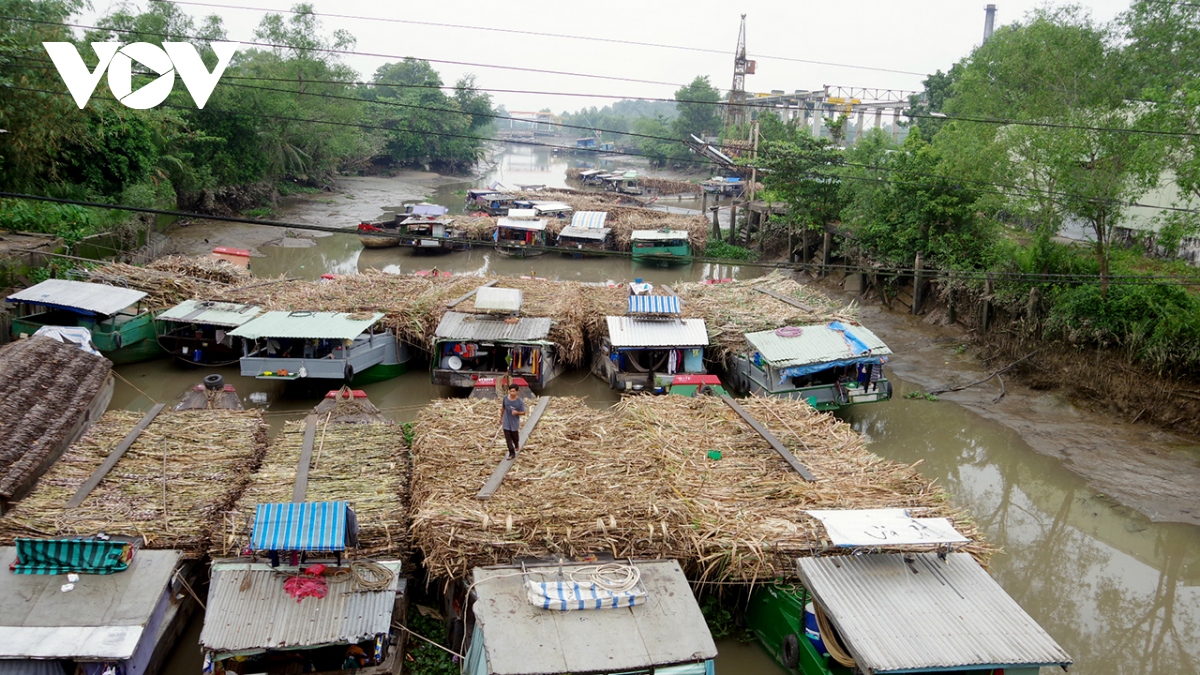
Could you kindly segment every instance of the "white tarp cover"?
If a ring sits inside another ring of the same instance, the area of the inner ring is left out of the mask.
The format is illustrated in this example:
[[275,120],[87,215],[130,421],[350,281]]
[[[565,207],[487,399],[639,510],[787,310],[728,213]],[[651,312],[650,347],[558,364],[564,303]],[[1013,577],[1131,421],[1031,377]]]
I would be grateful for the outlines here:
[[94,347],[90,331],[85,328],[77,327],[43,326],[34,333],[35,336],[44,336],[52,338],[64,343],[71,343],[79,345],[80,349],[91,354],[100,355],[99,351]]
[[821,521],[832,543],[839,547],[866,547],[966,543],[968,539],[956,531],[947,518],[912,518],[904,507],[883,509],[839,510],[807,510],[807,514]]

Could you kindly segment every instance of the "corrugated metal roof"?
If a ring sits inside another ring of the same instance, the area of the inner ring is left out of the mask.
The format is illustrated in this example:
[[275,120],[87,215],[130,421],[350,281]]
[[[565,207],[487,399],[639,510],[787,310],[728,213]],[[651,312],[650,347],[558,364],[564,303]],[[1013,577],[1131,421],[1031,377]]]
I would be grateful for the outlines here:
[[536,211],[540,213],[549,212],[573,211],[573,207],[563,202],[547,201],[534,201],[533,204]]
[[433,216],[435,217],[445,215],[450,210],[445,206],[427,203],[421,203],[410,205],[406,208],[407,212],[414,215],[427,216]]
[[264,311],[259,306],[196,300],[188,300],[159,314],[156,319],[167,321],[229,327],[236,327],[248,322]]
[[659,295],[631,295],[628,299],[628,313],[633,314],[639,313],[646,314],[679,314],[681,310],[680,300],[677,296]]
[[[475,593],[474,614],[482,630],[488,672],[494,675],[533,675],[598,672],[612,673],[716,658],[717,651],[710,632],[681,568],[675,560],[636,561],[649,596],[645,604],[629,608],[570,611],[543,609],[529,602],[519,568],[474,569],[473,576]],[[530,568],[530,578],[537,581],[556,581],[559,567]],[[564,575],[586,566],[567,564],[562,567]]]
[[693,347],[708,346],[709,340],[704,319],[673,319],[661,320],[608,316],[607,321],[610,342],[614,348],[641,347]]
[[343,501],[328,501],[326,502],[270,503],[257,505],[251,536],[251,548],[257,551],[340,551],[345,549],[347,514],[347,504]]
[[[128,570],[107,575],[85,575],[70,593],[63,593],[60,588],[64,581],[63,575],[26,575],[9,573],[6,568],[0,576],[0,658],[30,658],[96,660],[124,660],[131,657],[182,556],[177,550],[137,550]],[[0,565],[7,567],[16,557],[15,547],[0,547]]]
[[[853,352],[842,333],[829,328],[826,324],[802,326],[802,334],[796,337],[781,337],[771,330],[745,334],[747,341],[761,354],[763,359],[776,367],[786,367],[803,364],[820,363],[852,358],[860,355]],[[885,343],[869,330],[859,325],[849,325],[850,332],[870,348],[870,354],[883,356],[893,354]]]
[[374,313],[364,319],[351,318],[349,314],[335,312],[273,311],[265,313],[230,332],[232,336],[252,339],[265,338],[324,339],[353,339],[367,330],[385,315],[381,313]]
[[[352,643],[390,631],[396,592],[402,592],[403,581],[399,578],[400,561],[388,561],[380,563],[397,573],[386,591],[359,591],[350,577],[326,577],[329,591],[324,598],[308,597],[299,603],[285,592],[283,580],[278,573],[267,565],[235,562],[213,564],[204,623],[200,638],[201,648],[220,653]],[[242,586],[248,576],[250,580],[244,591]]]
[[581,239],[589,239],[598,241],[602,241],[611,233],[611,228],[588,228],[576,227],[572,225],[563,228],[560,233],[559,237],[571,237]]
[[631,240],[636,241],[656,241],[675,240],[680,239],[685,240],[689,240],[689,233],[684,230],[675,230],[665,229],[663,230],[634,230],[631,234]]
[[501,228],[536,231],[544,231],[546,227],[546,220],[542,219],[529,220],[527,219],[517,219],[502,217],[497,219],[497,226]]
[[[532,220],[537,218],[537,212],[532,208],[513,208],[508,211],[507,215],[509,219],[520,220]],[[532,202],[528,202],[527,203],[532,204]]]
[[474,299],[474,309],[481,311],[496,311],[514,313],[519,312],[523,303],[523,295],[520,289],[485,287],[478,288]]
[[550,318],[522,318],[512,324],[501,318],[454,312],[445,312],[435,332],[435,338],[472,341],[526,342],[544,340],[553,324]]
[[604,228],[607,217],[609,212],[585,211],[579,211],[574,213],[572,218],[571,227],[576,228]]
[[829,617],[859,665],[867,673],[943,669],[1067,665],[1073,660],[967,553],[951,553],[943,563],[935,554],[913,554],[913,563],[905,563],[905,554],[877,554],[798,559],[798,574]]
[[58,279],[50,279],[6,297],[8,302],[22,302],[90,312],[105,315],[113,315],[128,307],[137,303],[148,294],[143,292],[104,284]]

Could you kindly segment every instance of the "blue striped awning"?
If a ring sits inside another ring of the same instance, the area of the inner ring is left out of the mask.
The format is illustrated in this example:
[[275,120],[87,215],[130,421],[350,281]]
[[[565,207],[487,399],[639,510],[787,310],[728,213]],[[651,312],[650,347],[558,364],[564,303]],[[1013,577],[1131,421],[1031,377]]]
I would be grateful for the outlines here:
[[645,296],[631,295],[629,298],[628,313],[633,314],[678,314],[681,312],[679,298],[675,296],[659,295],[649,295]]
[[608,212],[586,211],[578,211],[573,214],[571,227],[584,228],[582,229],[604,228]]
[[347,503],[342,501],[326,502],[278,503],[261,504],[257,506],[251,538],[251,549],[258,551],[345,551],[347,516]]

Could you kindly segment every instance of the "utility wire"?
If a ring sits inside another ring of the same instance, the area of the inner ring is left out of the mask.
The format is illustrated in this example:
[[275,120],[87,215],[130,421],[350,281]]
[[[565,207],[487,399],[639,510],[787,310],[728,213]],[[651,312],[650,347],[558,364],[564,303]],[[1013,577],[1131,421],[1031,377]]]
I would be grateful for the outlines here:
[[[10,198],[177,217],[189,219],[252,224],[273,227],[365,236],[393,236],[386,234],[351,231],[346,229],[279,221],[258,220],[244,217],[209,215],[173,210],[112,204],[4,191],[0,191],[0,198]],[[938,275],[953,274],[956,279],[1011,279],[1061,283],[1087,283],[1100,281],[1099,275],[1070,274],[1047,274],[1016,272],[956,271],[935,271],[924,268],[923,273]],[[1110,275],[1113,285],[1165,285],[1200,286],[1200,278],[1177,275]],[[802,263],[749,261],[700,256],[691,256],[691,261],[719,265],[775,269],[802,269],[808,266]],[[824,268],[867,273],[910,274],[916,272],[916,268],[890,267],[882,270],[874,267],[847,265],[831,265]],[[447,238],[447,242],[469,244],[474,246],[495,247],[503,245],[485,240]],[[618,258],[632,258],[632,252],[614,251],[591,251],[597,255]],[[551,252],[572,252],[577,249],[552,246],[528,246],[529,249]],[[661,256],[665,260],[673,257]]]
[[[734,56],[734,51],[712,48],[645,42],[593,36],[562,34],[482,26],[478,26],[378,17],[372,17],[320,12],[302,12],[292,9],[277,10],[268,8],[174,0],[150,0],[159,3],[221,9],[312,15],[321,17],[391,23],[520,35],[569,39],[665,49]],[[816,65],[927,77],[926,73],[885,68],[752,53],[753,58],[802,63]]]

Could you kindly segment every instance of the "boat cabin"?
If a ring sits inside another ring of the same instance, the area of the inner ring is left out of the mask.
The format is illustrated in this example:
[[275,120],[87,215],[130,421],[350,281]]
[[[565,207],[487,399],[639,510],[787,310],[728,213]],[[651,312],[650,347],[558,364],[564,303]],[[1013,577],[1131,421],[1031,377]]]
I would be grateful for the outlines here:
[[611,228],[605,227],[607,212],[580,211],[574,213],[571,224],[563,228],[558,237],[558,247],[566,249],[574,249],[563,252],[567,255],[581,256],[585,251],[604,251],[612,248],[611,235]]
[[378,325],[383,313],[348,314],[335,312],[274,311],[265,313],[233,330],[229,335],[243,339],[243,355],[240,360],[241,374],[247,377],[288,381],[308,378],[352,381],[357,384],[374,382],[398,376],[405,371],[409,357],[406,345],[395,336],[390,329],[381,329]]
[[522,298],[520,290],[484,287],[477,289],[474,303],[475,313],[445,312],[435,332],[433,357],[431,361],[433,384],[473,389],[479,379],[509,375],[523,378],[533,391],[538,391],[561,373],[563,367],[557,360],[558,346],[547,338],[553,323],[551,318],[519,317]]
[[747,352],[735,357],[732,370],[734,388],[747,393],[803,399],[819,410],[833,410],[850,405],[890,400],[892,392],[891,383],[887,381],[883,368],[891,351],[883,341],[863,326],[834,321],[826,324],[782,328],[746,334]]
[[[258,505],[250,547],[271,552],[271,564],[248,560],[220,560],[213,563],[204,625],[200,637],[206,673],[259,673],[275,675],[310,672],[367,675],[401,672],[404,633],[392,624],[405,622],[407,591],[399,560],[341,562],[340,553],[357,536],[345,502],[305,502]],[[337,561],[306,565],[305,557],[331,553],[339,553]],[[286,551],[291,560],[280,561]]]
[[467,617],[467,644],[462,675],[540,675],[550,673],[590,673],[596,675],[624,673],[657,673],[661,675],[711,675],[717,650],[701,610],[678,563],[673,560],[633,561],[638,580],[627,588],[607,589],[594,582],[598,565],[543,563],[473,569],[472,578],[473,602]]
[[728,395],[727,391],[723,386],[718,376],[711,374],[683,374],[674,376],[668,389],[668,393],[688,397],[692,397],[705,395],[718,396]]
[[582,170],[578,175],[580,181],[586,185],[602,185],[603,183],[601,176],[606,175],[605,171],[597,169]]
[[716,195],[719,197],[740,197],[745,191],[745,186],[746,182],[740,177],[720,177],[718,176],[702,182],[702,188],[705,192]]
[[494,239],[497,244],[497,252],[508,256],[523,257],[534,256],[544,254],[546,220],[538,217],[534,209],[515,209],[508,210],[508,216],[498,219]]
[[404,220],[400,226],[401,237],[398,245],[414,249],[414,253],[437,253],[465,249],[468,245],[460,241],[452,241],[465,239],[465,233],[453,227],[454,219],[443,216],[432,219],[420,216],[413,216]]
[[516,199],[516,195],[505,193],[491,191],[487,191],[486,193],[478,195],[475,199],[473,203],[469,201],[467,205],[469,209],[477,209],[491,216],[502,216],[506,215]]
[[564,219],[573,218],[574,208],[564,202],[551,201],[534,201],[529,203],[528,208],[532,208],[538,217]]
[[619,174],[615,173],[607,174],[603,179],[604,190],[616,192],[623,194],[638,195],[642,194],[643,192],[640,186],[640,179],[637,171],[627,171]]
[[665,393],[677,374],[705,374],[704,349],[710,344],[704,319],[680,319],[680,301],[677,296],[655,295],[632,295],[628,297],[629,309],[627,316],[606,316],[608,332],[601,340],[593,361],[593,373],[608,383],[611,389]]
[[630,234],[633,261],[663,266],[690,262],[691,251],[689,233],[684,230],[673,230],[666,228],[657,230],[635,230]]
[[147,296],[145,292],[103,284],[59,279],[50,279],[6,297],[7,302],[18,305],[12,321],[12,337],[28,337],[44,326],[61,326],[85,328],[91,333],[93,345],[107,358],[117,365],[147,360],[162,355],[162,349],[158,343],[153,322],[154,312],[142,308],[141,302]]
[[597,140],[593,137],[577,138],[575,148],[578,149],[589,150],[597,147]]
[[230,331],[248,322],[262,313],[262,308],[252,305],[196,300],[185,301],[159,314],[156,319],[156,326],[159,332],[158,340],[163,349],[183,362],[207,366],[233,365],[243,355],[241,340],[231,336]]
[[101,675],[109,671],[131,675],[156,675],[166,661],[194,605],[184,586],[187,580],[178,570],[183,566],[192,571],[178,550],[146,550],[115,537],[109,540],[89,539],[15,539],[15,546],[0,547],[0,672],[30,675]]

